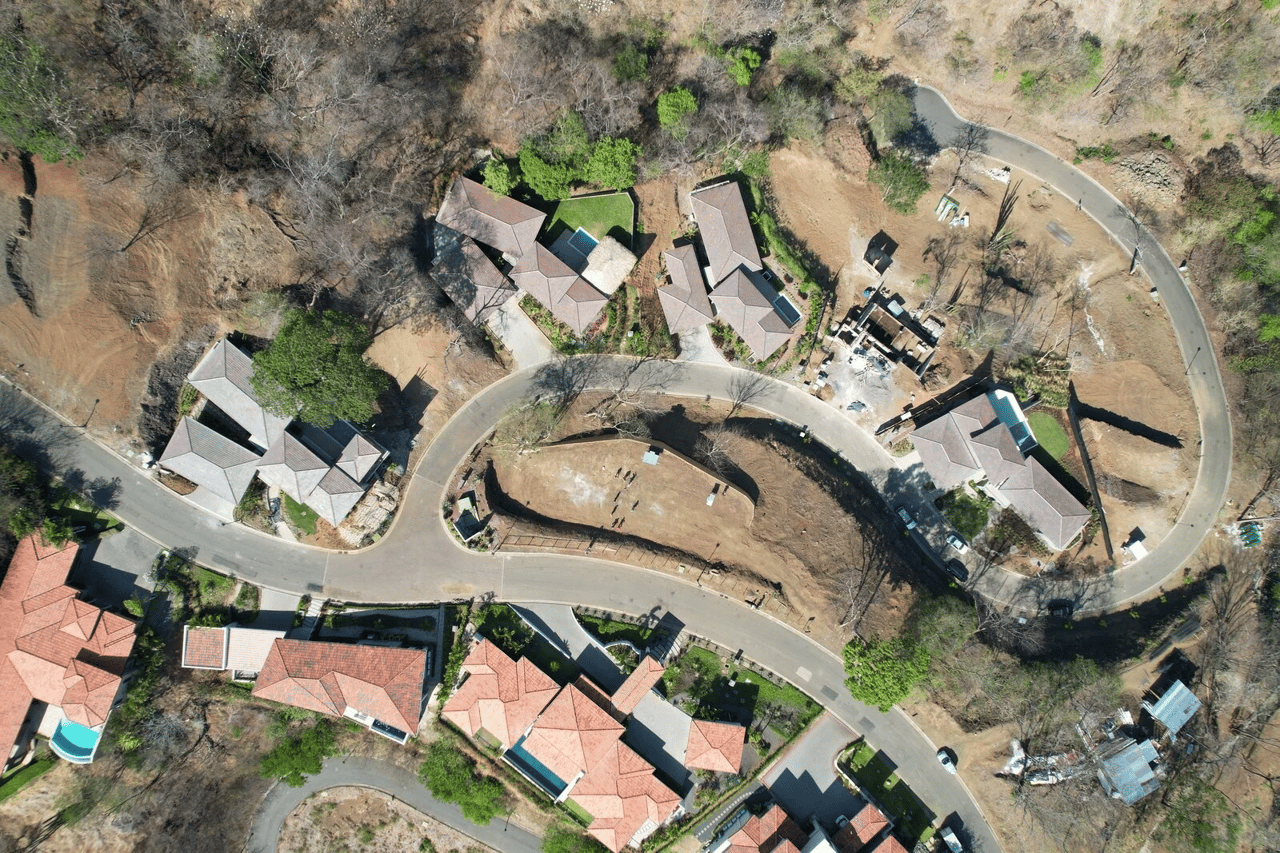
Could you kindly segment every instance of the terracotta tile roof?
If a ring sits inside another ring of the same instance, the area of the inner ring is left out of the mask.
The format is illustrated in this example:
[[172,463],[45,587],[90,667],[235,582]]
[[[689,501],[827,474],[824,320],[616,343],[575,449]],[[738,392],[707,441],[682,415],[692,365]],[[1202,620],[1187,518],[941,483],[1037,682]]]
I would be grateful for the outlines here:
[[420,719],[426,664],[425,651],[418,650],[282,639],[276,639],[255,684],[252,695],[339,717],[350,707],[410,734],[416,733]]
[[612,699],[606,691],[594,682],[586,674],[580,674],[574,682],[575,686],[621,723],[625,724],[626,715],[619,714],[614,706]]
[[120,677],[134,642],[134,623],[76,599],[76,590],[64,584],[79,548],[74,543],[62,548],[52,547],[37,535],[20,540],[0,587],[0,755],[8,756],[33,699],[61,708],[71,720],[90,727],[100,725],[107,717],[120,686]]
[[614,708],[624,716],[629,716],[635,709],[641,700],[657,683],[665,672],[665,667],[651,656],[646,655],[613,695],[612,700]]
[[482,728],[507,748],[514,744],[559,690],[559,685],[525,658],[515,662],[488,640],[482,640],[469,653],[461,668],[468,676],[442,709],[441,715],[472,737]]
[[479,183],[460,176],[454,180],[436,217],[437,221],[483,244],[497,249],[512,258],[521,258],[531,250],[545,218],[544,213],[508,197],[497,195]]
[[251,357],[224,338],[214,346],[188,375],[187,381],[229,417],[249,432],[254,441],[262,447],[271,445],[284,430],[290,420],[270,413],[260,405],[251,383],[253,369]]
[[774,853],[785,842],[792,844],[797,848],[802,848],[807,840],[807,836],[776,802],[764,815],[751,817],[730,839],[730,844],[727,853]]
[[512,281],[578,334],[582,334],[603,309],[608,298],[575,272],[549,249],[541,244],[537,244],[511,269],[510,276]]
[[711,322],[714,314],[702,275],[698,265],[695,247],[691,244],[672,248],[662,254],[671,284],[658,288],[659,300],[665,315],[669,331],[673,334],[680,334]]
[[735,774],[740,770],[742,753],[744,749],[746,730],[742,725],[692,719],[685,759],[685,766],[692,769],[704,769]]
[[739,185],[732,180],[691,193],[690,198],[713,281],[720,282],[737,267],[744,266],[750,270],[761,270],[762,264]]
[[852,817],[847,825],[838,832],[832,840],[840,853],[857,853],[890,824],[887,819],[875,806],[867,803]]
[[637,844],[663,824],[680,804],[681,797],[657,779],[651,765],[619,740],[615,739],[597,762],[571,790],[570,797],[594,818],[587,831],[615,853],[633,841]]
[[968,480],[985,477],[1029,524],[1043,534],[1056,549],[1066,547],[1088,520],[1089,512],[1066,488],[1033,457],[1024,458],[1010,429],[1001,421],[987,394],[974,398],[916,429],[910,436],[926,470],[939,488],[950,489]]
[[189,417],[184,415],[158,460],[163,467],[212,492],[230,503],[237,503],[251,482],[260,459],[257,454],[245,448]]
[[184,626],[181,665],[186,668],[202,668],[220,670],[225,669],[228,644],[228,632],[226,628],[201,627]]
[[561,690],[542,712],[534,723],[523,743],[524,750],[541,762],[554,774],[567,782],[596,765],[621,735],[624,729],[610,714],[574,685],[568,685]]
[[746,343],[757,360],[764,360],[790,338],[791,329],[777,312],[773,301],[777,291],[757,273],[740,266],[731,271],[710,293],[710,300],[715,305],[718,317],[730,326]]
[[891,834],[881,840],[878,844],[866,851],[866,853],[909,853],[904,846],[896,837]]

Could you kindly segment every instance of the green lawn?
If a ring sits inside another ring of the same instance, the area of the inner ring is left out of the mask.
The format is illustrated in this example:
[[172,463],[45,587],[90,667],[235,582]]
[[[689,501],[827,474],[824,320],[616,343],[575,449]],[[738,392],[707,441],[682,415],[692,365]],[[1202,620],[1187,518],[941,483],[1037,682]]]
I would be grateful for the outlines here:
[[897,818],[905,834],[912,838],[923,838],[926,833],[932,835],[933,816],[910,789],[899,779],[896,774],[877,757],[876,752],[863,741],[858,743],[852,755],[846,759],[845,768],[869,794]]
[[314,535],[316,531],[316,524],[319,518],[317,513],[309,507],[295,501],[282,491],[281,496],[285,511],[292,524],[307,535]]
[[1039,445],[1055,460],[1059,460],[1066,455],[1070,448],[1070,442],[1066,432],[1059,422],[1052,414],[1042,411],[1033,411],[1027,415],[1028,422]]
[[989,503],[971,496],[962,489],[958,488],[943,496],[938,502],[939,510],[961,536],[970,541],[977,537],[987,525],[989,516]]
[[556,238],[561,230],[583,228],[598,240],[610,235],[624,246],[630,248],[634,216],[634,205],[628,192],[564,200],[559,203],[548,224],[548,244]]
[[118,520],[104,511],[96,509],[88,499],[82,497],[64,486],[55,486],[51,508],[54,513],[68,520],[73,527],[84,527],[87,532],[97,533],[120,526]]
[[47,771],[55,764],[54,759],[39,759],[24,767],[14,771],[0,782],[0,802],[7,800]]
[[578,615],[577,619],[587,631],[603,643],[607,644],[619,641],[629,641],[639,649],[643,651],[649,642],[652,630],[635,624],[586,615]]
[[687,690],[698,702],[698,713],[710,719],[723,719],[726,715],[718,712],[745,708],[754,719],[766,714],[775,728],[787,737],[794,736],[821,711],[821,707],[800,690],[788,684],[778,685],[755,672],[732,666],[726,671],[737,682],[731,688],[724,666],[724,658],[707,649],[691,646],[668,671],[664,679],[669,697],[679,681],[687,682],[692,671],[695,683]]

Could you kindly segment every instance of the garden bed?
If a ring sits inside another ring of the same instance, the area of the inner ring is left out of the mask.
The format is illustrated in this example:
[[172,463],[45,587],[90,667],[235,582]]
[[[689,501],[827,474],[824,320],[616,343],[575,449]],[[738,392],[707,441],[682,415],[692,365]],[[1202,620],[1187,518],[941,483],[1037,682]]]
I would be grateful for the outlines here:
[[863,741],[859,741],[851,750],[842,756],[839,763],[840,769],[856,780],[859,786],[897,819],[897,825],[905,836],[926,842],[933,834],[933,816],[909,787],[898,778],[896,773],[878,757],[877,752]]

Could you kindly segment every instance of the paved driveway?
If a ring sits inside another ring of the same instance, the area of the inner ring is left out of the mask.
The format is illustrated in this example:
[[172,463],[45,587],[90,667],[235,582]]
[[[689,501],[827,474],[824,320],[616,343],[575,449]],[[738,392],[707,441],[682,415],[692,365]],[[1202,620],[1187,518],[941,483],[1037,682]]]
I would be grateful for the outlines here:
[[73,584],[84,587],[85,595],[101,607],[118,608],[137,592],[150,592],[155,584],[147,576],[160,549],[155,543],[135,530],[125,528],[119,531],[82,545],[70,578]]
[[513,297],[494,311],[487,323],[490,328],[510,351],[518,367],[522,369],[536,366],[554,358],[556,353],[549,341],[519,306],[519,297]]
[[349,757],[326,759],[321,774],[307,778],[302,788],[291,788],[277,782],[265,796],[253,821],[245,848],[246,853],[276,853],[280,831],[284,821],[306,798],[325,789],[346,786],[358,786],[379,790],[488,846],[505,853],[541,853],[541,838],[498,818],[487,826],[478,826],[463,816],[458,806],[436,801],[412,773],[395,765],[367,758]]
[[834,766],[835,756],[858,736],[831,714],[824,714],[801,739],[792,744],[786,755],[771,768],[763,780],[773,797],[797,820],[815,819],[834,834],[838,816],[852,816],[862,801],[848,790],[838,776]]

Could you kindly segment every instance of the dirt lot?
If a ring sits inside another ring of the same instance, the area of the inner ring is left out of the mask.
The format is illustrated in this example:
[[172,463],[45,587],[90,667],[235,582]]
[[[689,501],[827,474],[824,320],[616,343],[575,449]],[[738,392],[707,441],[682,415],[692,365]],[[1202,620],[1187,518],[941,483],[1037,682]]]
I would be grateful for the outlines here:
[[[744,432],[729,451],[732,511],[726,514],[719,496],[713,508],[704,506],[712,479],[699,472],[659,501],[653,487],[678,473],[674,459],[663,458],[655,471],[642,470],[629,490],[615,474],[618,467],[636,472],[640,448],[629,442],[603,463],[594,450],[586,460],[579,447],[549,447],[514,460],[503,451],[486,450],[475,467],[494,461],[493,483],[509,498],[507,511],[519,519],[505,528],[508,551],[522,534],[550,537],[559,523],[573,523],[577,554],[603,539],[613,547],[623,538],[669,546],[688,559],[642,560],[643,565],[675,573],[683,562],[700,572],[699,582],[739,599],[764,600],[763,609],[803,630],[836,651],[848,640],[854,628],[866,636],[896,631],[914,599],[913,585],[921,583],[887,516],[853,479],[827,469],[830,459],[818,448],[776,431],[769,420],[740,417],[731,422]],[[706,427],[723,422],[727,407],[698,400],[657,415],[651,425],[653,437],[696,459],[698,437]],[[561,426],[559,436],[575,435],[596,424],[579,416],[592,402],[584,398]],[[857,618],[841,624],[855,598]],[[850,563],[868,567],[866,572],[849,573]],[[624,520],[620,529],[611,526],[620,515]],[[490,493],[488,505],[501,505]],[[525,504],[534,515],[522,517]]]
[[330,789],[307,799],[287,818],[281,833],[279,847],[280,853],[307,853],[311,851],[345,851],[357,849],[373,853],[417,850],[424,839],[428,839],[440,853],[491,853],[492,849],[380,792],[354,787]]

